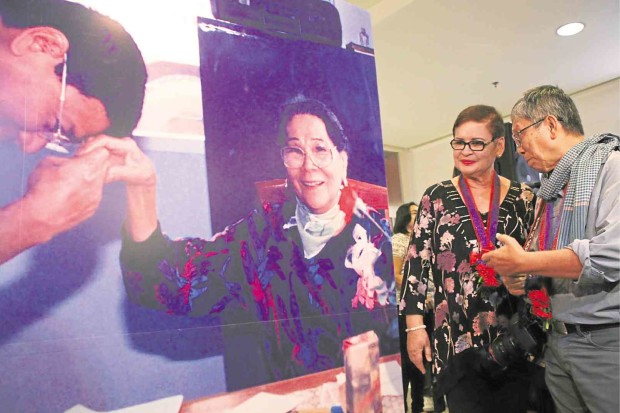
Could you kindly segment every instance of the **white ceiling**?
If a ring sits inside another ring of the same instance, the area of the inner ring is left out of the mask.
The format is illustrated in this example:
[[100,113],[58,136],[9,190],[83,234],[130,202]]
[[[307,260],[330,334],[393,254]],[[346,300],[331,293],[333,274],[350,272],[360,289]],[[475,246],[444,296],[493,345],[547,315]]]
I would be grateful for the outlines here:
[[[619,0],[528,0],[508,1],[486,0],[465,1],[459,0],[347,0],[369,10],[372,18],[384,143],[387,148],[410,148],[450,135],[453,122],[459,111],[470,105],[481,103],[493,105],[504,115],[508,115],[512,106],[525,90],[543,84],[556,84],[571,94],[620,76],[620,13]],[[587,26],[579,35],[561,38],[554,33],[557,27],[572,21],[581,21]],[[496,88],[492,82],[499,82]]]

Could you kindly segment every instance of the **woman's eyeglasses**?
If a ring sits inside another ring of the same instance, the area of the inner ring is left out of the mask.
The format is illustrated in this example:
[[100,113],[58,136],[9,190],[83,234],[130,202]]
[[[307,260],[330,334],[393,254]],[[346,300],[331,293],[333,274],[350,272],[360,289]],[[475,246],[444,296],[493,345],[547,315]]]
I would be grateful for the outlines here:
[[62,120],[65,101],[66,97],[67,79],[67,54],[64,55],[63,67],[61,77],[61,88],[59,100],[59,107],[57,117],[55,130],[53,131],[44,132],[44,135],[48,142],[45,147],[46,149],[60,153],[67,154],[70,152],[70,148],[75,142],[62,131]]
[[336,147],[327,148],[325,145],[316,145],[309,149],[311,150],[307,154],[301,147],[285,147],[281,148],[281,156],[285,166],[288,168],[296,169],[302,167],[305,161],[305,157],[308,156],[314,165],[319,168],[324,168],[328,166],[332,163],[334,157],[333,153]]
[[493,138],[489,143],[479,139],[475,139],[469,142],[467,142],[461,139],[454,139],[450,141],[451,147],[455,150],[464,150],[466,146],[469,146],[470,150],[475,151],[484,151],[485,147],[491,144],[497,138]]

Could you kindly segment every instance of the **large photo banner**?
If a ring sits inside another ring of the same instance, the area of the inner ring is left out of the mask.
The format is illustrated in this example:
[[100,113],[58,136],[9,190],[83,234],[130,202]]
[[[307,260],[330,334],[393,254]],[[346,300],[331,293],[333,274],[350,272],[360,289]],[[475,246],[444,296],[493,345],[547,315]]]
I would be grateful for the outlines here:
[[397,412],[403,409],[390,234],[375,68],[368,14],[345,2],[299,1],[300,8],[339,17],[338,45],[314,34],[305,38],[252,25],[218,21],[217,1],[154,2],[147,13],[140,1],[0,0],[0,363],[0,410],[10,412],[53,412],[108,411],[148,403],[144,411],[285,411],[343,405],[343,410]]

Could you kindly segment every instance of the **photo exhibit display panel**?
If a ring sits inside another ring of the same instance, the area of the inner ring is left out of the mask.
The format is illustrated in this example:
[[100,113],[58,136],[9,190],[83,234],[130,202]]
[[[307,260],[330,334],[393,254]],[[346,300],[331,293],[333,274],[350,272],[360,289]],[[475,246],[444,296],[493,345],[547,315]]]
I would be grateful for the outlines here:
[[[154,4],[147,25],[119,1],[33,0],[23,13],[38,13],[37,8],[66,4],[87,5],[87,13],[111,17],[115,33],[127,31],[140,52],[134,64],[146,67],[147,76],[137,88],[123,87],[123,72],[115,69],[96,93],[113,122],[131,106],[140,106],[142,115],[133,130],[116,137],[129,137],[156,171],[158,227],[144,245],[128,240],[127,186],[122,182],[105,182],[95,214],[0,265],[0,308],[5,316],[0,326],[0,410],[24,412],[67,411],[79,405],[105,412],[182,394],[185,404],[241,389],[251,392],[257,385],[271,385],[276,392],[291,379],[301,379],[297,388],[288,387],[287,393],[302,391],[316,395],[323,384],[336,383],[336,373],[343,371],[343,340],[371,330],[378,336],[382,358],[398,353],[391,255],[386,216],[387,200],[374,57],[329,44],[276,36],[209,19],[197,20],[196,15],[211,15],[203,5]],[[283,162],[278,130],[280,110],[287,101],[300,96],[322,102],[335,115],[349,143],[345,151],[311,145],[307,152],[325,168],[340,166],[324,176],[291,179]],[[113,36],[101,35],[104,31],[80,29],[70,13],[43,11],[42,17],[57,19],[51,24],[68,38],[65,124],[72,118],[73,98],[84,86],[88,62],[110,63],[124,46]],[[12,138],[0,141],[1,207],[22,199],[41,166],[54,156],[66,163],[80,160],[79,146],[71,157],[46,150],[25,154]],[[330,223],[331,237],[304,241],[290,221],[295,215],[295,184],[307,187],[297,197],[311,205],[337,194],[338,209],[348,212]],[[50,67],[35,96],[50,105],[49,130],[57,117],[63,59]],[[361,28],[348,23],[340,31],[343,45],[356,39]],[[146,95],[109,102],[105,90],[124,97],[143,87]],[[56,216],[68,216],[75,209],[73,203]],[[326,197],[319,191],[328,186],[337,190]],[[0,133],[7,133],[5,117],[0,118]],[[306,407],[318,406],[321,400],[309,398]],[[39,215],[52,211],[49,202]],[[89,42],[107,45],[102,51]],[[394,404],[398,395],[385,399]]]

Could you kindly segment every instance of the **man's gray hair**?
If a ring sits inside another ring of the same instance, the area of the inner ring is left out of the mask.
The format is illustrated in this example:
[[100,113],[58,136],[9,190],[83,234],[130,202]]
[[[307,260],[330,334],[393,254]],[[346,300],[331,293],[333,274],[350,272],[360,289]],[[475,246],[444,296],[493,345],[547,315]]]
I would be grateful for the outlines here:
[[514,123],[514,119],[527,119],[534,122],[544,118],[549,115],[555,116],[562,124],[565,129],[570,132],[582,135],[584,134],[582,123],[577,109],[573,101],[563,90],[556,86],[550,85],[543,85],[529,90],[524,93],[523,97],[516,102],[511,112],[511,118]]

